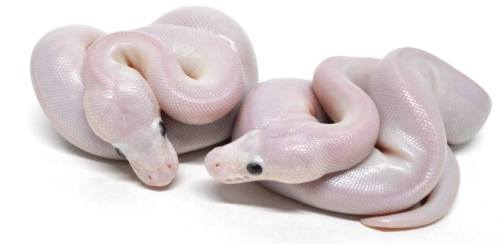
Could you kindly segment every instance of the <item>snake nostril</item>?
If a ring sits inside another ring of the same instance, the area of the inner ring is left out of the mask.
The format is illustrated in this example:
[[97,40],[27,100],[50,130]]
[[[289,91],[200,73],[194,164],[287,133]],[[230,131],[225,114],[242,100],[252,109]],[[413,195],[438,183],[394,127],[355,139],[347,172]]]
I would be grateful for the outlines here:
[[171,164],[167,164],[167,166],[169,169],[173,167],[172,166]]
[[149,175],[147,176],[149,180],[152,180],[152,177],[153,176]]
[[220,165],[221,164],[217,163],[216,162],[215,167],[219,167]]

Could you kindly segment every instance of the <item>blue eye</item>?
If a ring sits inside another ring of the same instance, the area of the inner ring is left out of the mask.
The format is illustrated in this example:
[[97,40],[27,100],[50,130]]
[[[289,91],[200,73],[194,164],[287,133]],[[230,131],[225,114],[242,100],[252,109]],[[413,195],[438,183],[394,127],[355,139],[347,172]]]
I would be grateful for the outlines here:
[[251,163],[247,164],[246,168],[249,173],[253,175],[257,175],[261,174],[263,170],[260,164],[255,162],[249,162]]

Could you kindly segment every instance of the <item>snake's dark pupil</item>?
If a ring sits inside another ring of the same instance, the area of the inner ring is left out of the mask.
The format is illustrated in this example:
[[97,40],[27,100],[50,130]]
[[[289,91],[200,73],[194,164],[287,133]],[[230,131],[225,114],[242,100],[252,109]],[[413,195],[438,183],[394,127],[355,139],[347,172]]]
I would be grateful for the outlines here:
[[115,148],[117,154],[122,157],[125,158],[127,157],[121,152],[122,151],[117,148]]
[[258,163],[252,162],[246,165],[248,166],[246,168],[249,173],[253,175],[257,175],[261,174],[263,170],[261,166]]
[[159,123],[161,135],[164,136],[166,135],[166,128],[165,124],[161,121]]

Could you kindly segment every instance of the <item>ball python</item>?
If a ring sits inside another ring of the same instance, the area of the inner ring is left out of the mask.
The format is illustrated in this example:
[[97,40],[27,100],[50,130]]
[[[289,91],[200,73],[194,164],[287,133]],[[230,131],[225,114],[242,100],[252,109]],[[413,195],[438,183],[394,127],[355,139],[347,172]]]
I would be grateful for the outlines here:
[[216,10],[203,7],[184,7],[169,12],[148,26],[130,31],[124,31],[108,34],[89,26],[67,26],[56,29],[43,36],[33,50],[31,62],[32,83],[41,106],[58,133],[73,145],[91,154],[110,159],[126,159],[142,182],[151,186],[166,186],[174,179],[178,166],[178,154],[208,146],[224,140],[230,137],[234,119],[243,97],[257,80],[257,70],[255,57],[251,43],[243,30],[232,18]]
[[412,48],[402,48],[391,52],[382,59],[346,57],[334,57],[326,59],[316,68],[312,81],[293,79],[276,79],[261,83],[250,92],[242,105],[233,134],[233,142],[209,151],[205,161],[206,167],[212,177],[219,182],[229,184],[258,181],[273,191],[317,208],[347,214],[360,215],[362,224],[377,228],[408,228],[421,226],[434,222],[446,214],[453,202],[459,186],[459,170],[456,159],[448,145],[465,143],[480,129],[487,119],[491,106],[490,98],[484,90],[465,75],[438,58],[424,51]]

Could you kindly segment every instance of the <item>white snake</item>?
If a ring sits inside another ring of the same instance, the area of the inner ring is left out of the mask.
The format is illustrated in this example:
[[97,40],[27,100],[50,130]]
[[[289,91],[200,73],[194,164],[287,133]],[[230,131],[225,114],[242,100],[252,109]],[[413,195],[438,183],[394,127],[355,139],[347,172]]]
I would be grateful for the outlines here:
[[147,185],[162,186],[169,184],[175,176],[178,165],[177,154],[208,146],[230,137],[235,115],[244,95],[257,80],[257,71],[254,53],[248,38],[241,27],[232,19],[219,11],[202,7],[187,7],[174,10],[161,17],[150,26],[131,31],[108,34],[88,26],[71,26],[59,28],[48,33],[40,40],[33,51],[31,67],[33,86],[43,109],[57,131],[69,142],[87,152],[106,158],[121,159],[125,156],[140,179]]
[[[233,134],[235,141],[211,151],[205,160],[208,171],[220,183],[235,183],[261,181],[272,190],[307,204],[331,211],[368,216],[360,219],[365,225],[383,228],[408,228],[432,223],[445,215],[454,200],[459,185],[459,170],[454,156],[446,144],[463,144],[479,130],[487,118],[491,105],[488,95],[470,79],[436,57],[419,50],[406,48],[393,51],[383,59],[336,57],[328,59],[317,68],[312,83],[304,80],[284,79],[265,82],[253,89],[242,105]],[[131,31],[106,34],[96,29],[84,26],[73,26],[56,29],[42,38],[35,48],[31,63],[33,84],[41,105],[58,132],[71,143],[85,151],[106,158],[121,159],[125,156],[140,179],[150,186],[165,186],[173,180],[178,166],[177,154],[212,145],[229,137],[235,117],[243,97],[258,79],[255,58],[249,39],[239,25],[223,13],[208,8],[190,7],[171,11],[150,26]],[[425,198],[426,202],[420,207],[407,210]]]
[[[262,83],[250,92],[243,105],[237,120],[232,143],[214,149],[206,156],[206,166],[210,174],[218,181],[224,183],[236,183],[262,180],[265,186],[283,195],[322,209],[349,214],[364,215],[360,221],[367,226],[382,228],[405,228],[421,226],[434,222],[446,214],[455,198],[459,183],[459,170],[455,157],[446,144],[459,144],[467,141],[480,129],[487,118],[491,105],[490,99],[484,90],[463,74],[439,59],[423,51],[410,48],[394,50],[381,60],[366,58],[334,57],[326,60],[316,69],[312,83],[303,80],[287,79],[272,80]],[[427,197],[426,202],[418,208],[408,209]]]

